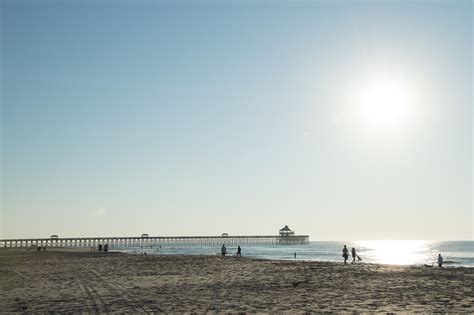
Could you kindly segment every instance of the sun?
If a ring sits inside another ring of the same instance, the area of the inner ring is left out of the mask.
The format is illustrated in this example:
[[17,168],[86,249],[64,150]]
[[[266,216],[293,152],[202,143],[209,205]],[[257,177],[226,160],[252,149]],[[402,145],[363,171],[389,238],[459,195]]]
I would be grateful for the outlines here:
[[364,127],[370,130],[381,131],[400,131],[405,127],[409,120],[411,115],[413,99],[408,83],[401,80],[392,78],[377,78],[366,82],[359,90],[358,105],[360,120]]

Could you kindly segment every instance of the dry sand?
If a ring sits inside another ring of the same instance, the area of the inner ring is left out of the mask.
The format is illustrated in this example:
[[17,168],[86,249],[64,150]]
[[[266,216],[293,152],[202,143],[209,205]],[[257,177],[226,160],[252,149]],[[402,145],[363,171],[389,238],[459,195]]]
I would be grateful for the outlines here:
[[71,251],[55,251],[37,252],[33,250],[0,249],[0,312],[86,311],[91,312],[200,312],[219,311],[224,312],[327,311],[391,312],[395,311],[436,312],[474,312],[473,280],[474,268],[442,268],[386,266],[367,264],[345,265],[341,263],[261,260],[246,258],[207,256],[161,256]]

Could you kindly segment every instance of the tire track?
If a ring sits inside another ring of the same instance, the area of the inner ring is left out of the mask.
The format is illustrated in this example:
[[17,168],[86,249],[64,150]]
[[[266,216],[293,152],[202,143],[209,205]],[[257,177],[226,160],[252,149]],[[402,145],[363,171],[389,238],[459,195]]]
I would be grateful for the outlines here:
[[88,306],[94,310],[94,312],[99,313],[100,311],[99,305],[93,295],[89,289],[75,272],[68,267],[66,267],[66,270],[72,274],[76,280],[76,282],[78,285],[83,294],[85,295]]
[[102,297],[97,291],[94,286],[89,284],[90,278],[89,281],[84,281],[87,279],[83,279],[85,280],[82,280],[83,284],[92,292],[93,292],[92,296],[94,297],[96,303],[101,306],[106,313],[109,313],[110,311],[108,304],[104,302],[103,298]]
[[[86,298],[86,302],[88,307],[88,310],[92,310],[96,313],[100,313],[102,307],[104,310],[104,304],[102,299],[98,296],[96,291],[95,293],[98,297],[94,297],[94,292],[90,286],[86,282],[81,279],[82,275],[79,275],[76,271],[72,269],[68,266],[65,266],[65,268],[74,278],[81,291]],[[56,263],[61,264],[60,260],[57,257],[53,256],[50,261],[42,261],[43,269],[47,270],[52,262]]]
[[[226,310],[219,309],[223,306],[221,301],[225,301],[229,291],[234,284],[237,277],[237,271],[233,268],[239,268],[235,266],[231,266],[228,274],[226,274],[224,279],[219,278],[215,280],[219,281],[219,285],[216,285],[214,291],[214,298],[212,302],[212,307],[210,304],[204,312],[206,313],[211,312],[226,312]],[[227,259],[226,257],[222,259]]]
[[155,309],[151,309],[141,305],[142,303],[134,298],[130,296],[130,294],[124,289],[119,285],[113,284],[109,281],[105,279],[104,278],[100,273],[95,270],[92,270],[84,266],[83,265],[83,269],[93,274],[102,281],[100,282],[104,284],[117,295],[120,295],[121,297],[133,302],[138,306],[134,308],[136,312],[140,312],[151,313],[156,311],[160,312],[164,312],[158,306],[155,311]]

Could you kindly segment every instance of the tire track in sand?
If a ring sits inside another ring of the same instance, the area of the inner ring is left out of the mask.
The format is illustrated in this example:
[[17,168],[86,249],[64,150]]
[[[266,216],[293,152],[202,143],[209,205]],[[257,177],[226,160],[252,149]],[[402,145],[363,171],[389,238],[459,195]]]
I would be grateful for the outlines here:
[[[76,282],[84,295],[86,296],[86,299],[88,306],[92,306],[93,311],[97,313],[101,312],[101,308],[105,310],[105,305],[102,299],[98,295],[96,291],[91,289],[91,286],[81,279],[81,276],[77,274],[78,273],[68,267],[65,267],[68,272],[70,272],[76,280]],[[108,310],[105,311],[108,312]]]
[[81,267],[88,272],[92,273],[104,284],[117,295],[118,295],[127,300],[134,302],[137,306],[135,307],[135,311],[138,312],[152,313],[157,311],[161,313],[164,310],[162,310],[158,307],[155,308],[157,309],[150,309],[146,307],[141,305],[141,302],[130,296],[127,291],[120,286],[121,285],[113,284],[104,278],[100,273],[85,266]]
[[[213,298],[211,302],[212,304],[207,307],[204,313],[215,312],[226,312],[226,309],[222,310],[224,300],[225,302],[228,295],[229,290],[231,290],[234,283],[237,277],[238,272],[232,268],[238,268],[238,266],[233,265],[227,275],[226,273],[224,279],[221,274],[215,281],[217,281],[213,289],[214,293]],[[235,259],[232,257],[227,257],[229,258],[222,257],[222,259]]]

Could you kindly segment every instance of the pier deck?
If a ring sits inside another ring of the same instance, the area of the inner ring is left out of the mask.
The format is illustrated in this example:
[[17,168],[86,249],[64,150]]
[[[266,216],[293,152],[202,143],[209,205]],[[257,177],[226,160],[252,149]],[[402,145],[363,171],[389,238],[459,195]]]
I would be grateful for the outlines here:
[[103,245],[107,243],[111,249],[116,248],[151,247],[176,245],[185,246],[191,246],[195,245],[206,246],[219,246],[223,244],[230,245],[303,245],[309,243],[309,236],[305,235],[293,235],[289,236],[158,236],[136,237],[92,237],[70,238],[39,238],[17,239],[4,239],[0,240],[0,247],[56,247],[79,248],[88,248],[95,247],[99,244]]

